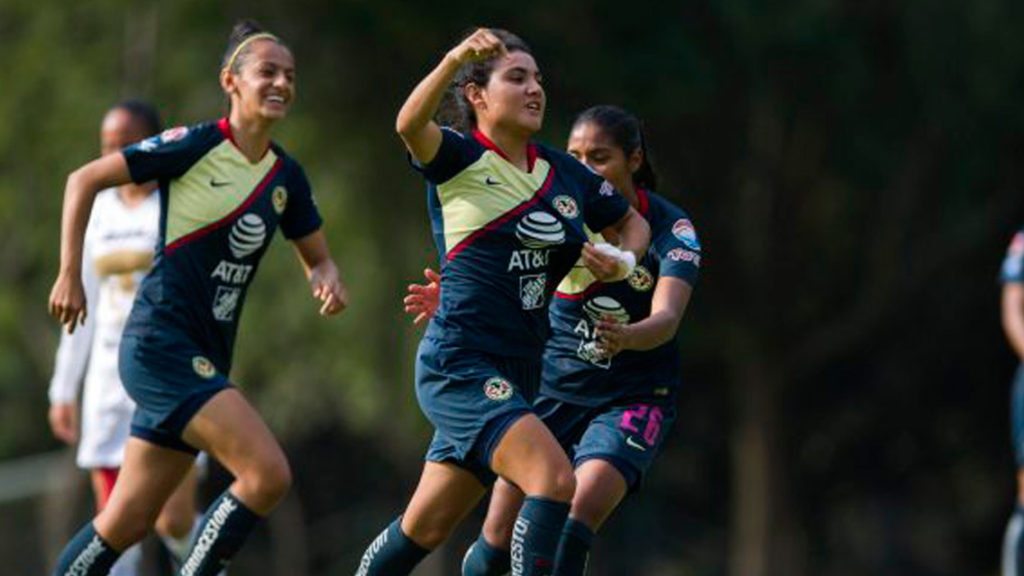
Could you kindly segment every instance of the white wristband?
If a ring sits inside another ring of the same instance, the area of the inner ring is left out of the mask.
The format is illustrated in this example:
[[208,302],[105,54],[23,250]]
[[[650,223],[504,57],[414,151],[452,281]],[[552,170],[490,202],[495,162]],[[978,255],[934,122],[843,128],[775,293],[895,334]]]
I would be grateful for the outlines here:
[[610,244],[604,243],[598,243],[593,245],[598,251],[619,261],[620,265],[620,273],[617,275],[616,280],[621,280],[625,278],[632,272],[636,265],[636,258],[633,252],[626,250],[622,250]]

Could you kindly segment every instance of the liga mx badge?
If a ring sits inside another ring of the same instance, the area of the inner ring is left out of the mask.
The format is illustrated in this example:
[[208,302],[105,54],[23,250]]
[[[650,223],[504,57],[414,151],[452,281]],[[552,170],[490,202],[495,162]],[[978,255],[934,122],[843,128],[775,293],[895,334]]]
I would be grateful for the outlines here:
[[579,215],[579,211],[577,203],[572,197],[565,195],[559,195],[554,198],[552,202],[553,205],[562,216],[568,219],[574,219]]
[[288,194],[286,188],[279,186],[274,189],[272,195],[272,202],[274,210],[278,214],[282,214],[286,206]]
[[488,399],[496,401],[507,401],[512,397],[513,391],[512,385],[506,380],[500,377],[492,377],[485,382],[484,387],[485,394]]
[[192,360],[192,366],[195,372],[201,377],[205,379],[210,379],[214,377],[216,373],[216,368],[210,360],[202,356],[195,356]]
[[233,320],[235,310],[239,302],[241,294],[241,289],[234,287],[219,286],[216,291],[212,308],[213,316],[219,321],[229,322]]

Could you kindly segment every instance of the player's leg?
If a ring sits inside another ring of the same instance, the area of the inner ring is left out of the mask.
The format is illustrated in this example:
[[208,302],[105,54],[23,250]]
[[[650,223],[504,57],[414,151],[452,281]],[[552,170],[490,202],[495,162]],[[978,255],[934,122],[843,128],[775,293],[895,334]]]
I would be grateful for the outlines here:
[[187,453],[159,446],[137,438],[130,438],[126,446],[124,461],[109,501],[95,519],[80,530],[62,551],[53,574],[59,576],[73,574],[77,576],[105,576],[122,551],[143,538],[153,524],[163,504],[192,465],[193,456]]
[[472,472],[451,463],[427,461],[417,487],[403,515],[398,518],[373,541],[364,554],[357,572],[357,576],[406,576],[423,558],[447,539],[453,530],[475,506],[484,495],[486,489]]
[[[112,467],[90,468],[90,475],[96,506],[96,512],[99,513],[106,505],[109,500],[121,469]],[[142,557],[141,543],[136,543],[123,551],[110,570],[110,576],[134,576],[138,574]]]
[[196,501],[195,496],[197,484],[197,472],[194,465],[169,498],[162,509],[155,525],[155,529],[165,547],[172,557],[172,563],[176,569],[183,563],[190,549],[190,539],[193,527],[196,521]]
[[463,576],[500,576],[510,572],[510,559],[509,550],[513,527],[522,505],[525,495],[516,487],[500,477],[495,484],[491,496],[487,514],[479,537],[468,549],[463,561],[462,570]]
[[671,404],[634,404],[625,406],[613,406],[595,415],[580,438],[575,451],[577,490],[561,539],[557,556],[555,573],[561,576],[580,576],[584,574],[594,535],[621,502],[630,489],[635,488],[644,474],[651,466],[665,436],[675,419],[675,412]]
[[575,478],[567,456],[550,431],[535,414],[530,413],[521,417],[509,427],[492,453],[491,462],[493,471],[517,486],[525,493],[524,502],[514,523],[510,545],[510,554],[513,573],[527,575],[551,574],[557,547],[575,489]]
[[259,520],[266,516],[286,494],[291,485],[291,471],[282,449],[260,416],[236,388],[227,388],[219,391],[201,406],[185,427],[181,437],[186,443],[207,452],[216,459],[235,477],[235,481],[207,509],[181,572],[195,576],[213,576],[229,564]]
[[627,482],[622,473],[613,465],[607,461],[595,458],[584,462],[576,469],[577,489],[568,518],[564,526],[556,558],[556,575],[580,575],[585,574],[590,549],[596,532],[624,498],[628,490]]

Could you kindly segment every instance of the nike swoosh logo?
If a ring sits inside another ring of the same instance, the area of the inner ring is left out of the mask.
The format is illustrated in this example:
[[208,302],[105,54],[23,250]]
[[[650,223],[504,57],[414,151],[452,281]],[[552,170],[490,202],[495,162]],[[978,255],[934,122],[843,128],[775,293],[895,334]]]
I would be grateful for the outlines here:
[[627,445],[638,450],[642,451],[646,451],[646,447],[636,442],[632,436],[628,436],[626,440]]
[[230,182],[228,181],[216,181],[215,179],[211,179],[209,184],[213,187],[222,187],[230,184]]
[[500,181],[494,180],[492,177],[488,176],[485,179],[485,183],[489,185],[500,185],[501,183]]

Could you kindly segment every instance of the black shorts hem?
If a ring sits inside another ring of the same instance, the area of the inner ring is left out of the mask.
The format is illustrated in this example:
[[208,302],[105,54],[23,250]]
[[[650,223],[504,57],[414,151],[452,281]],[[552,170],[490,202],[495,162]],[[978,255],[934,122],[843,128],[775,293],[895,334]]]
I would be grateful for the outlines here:
[[612,465],[623,477],[627,486],[627,493],[632,493],[638,491],[642,482],[644,474],[637,466],[625,459],[615,454],[603,453],[594,453],[578,457],[574,459],[573,464],[574,469],[578,468],[587,461],[592,460],[602,460]]
[[149,429],[132,424],[130,435],[161,447],[183,452],[194,456],[198,454],[199,450],[187,444],[181,439],[166,432]]

